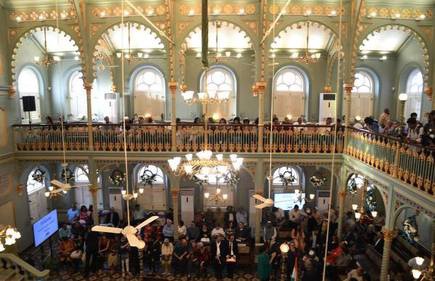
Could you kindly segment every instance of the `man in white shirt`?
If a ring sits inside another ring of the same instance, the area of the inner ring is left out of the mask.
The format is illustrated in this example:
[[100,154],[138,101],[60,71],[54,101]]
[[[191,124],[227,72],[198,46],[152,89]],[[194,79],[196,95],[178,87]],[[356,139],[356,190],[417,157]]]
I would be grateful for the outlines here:
[[215,229],[214,227],[211,233],[211,237],[213,238],[219,236],[217,235],[222,235],[222,237],[225,237],[225,232],[223,228],[218,224],[219,225],[216,225]]
[[170,273],[170,267],[172,259],[172,256],[174,248],[172,243],[170,242],[168,238],[165,238],[165,239],[161,247],[161,263],[164,270],[163,275],[169,275]]

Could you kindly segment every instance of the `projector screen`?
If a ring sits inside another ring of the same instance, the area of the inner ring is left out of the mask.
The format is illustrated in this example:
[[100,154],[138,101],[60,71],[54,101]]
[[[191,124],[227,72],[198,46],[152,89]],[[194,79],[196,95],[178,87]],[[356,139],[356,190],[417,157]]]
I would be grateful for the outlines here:
[[55,209],[43,217],[33,224],[34,241],[35,247],[37,247],[53,235],[58,229],[58,219],[57,210]]
[[[292,193],[275,193],[274,196],[274,206],[283,210],[289,210],[293,209],[295,205],[298,205],[300,209],[305,203],[305,194],[303,193],[298,194]],[[301,201],[298,200],[300,199]]]

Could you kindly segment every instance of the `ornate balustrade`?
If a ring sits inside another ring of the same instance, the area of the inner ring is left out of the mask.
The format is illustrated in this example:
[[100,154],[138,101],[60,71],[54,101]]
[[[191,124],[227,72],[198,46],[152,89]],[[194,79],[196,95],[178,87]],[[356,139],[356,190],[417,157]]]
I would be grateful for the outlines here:
[[[391,175],[430,194],[434,194],[435,188],[435,168],[434,159],[435,151],[416,144],[405,143],[398,139],[387,136],[349,128],[346,142],[346,136],[341,130],[336,132],[333,128],[328,126],[308,125],[299,126],[287,125],[266,125],[263,129],[263,145],[262,150],[267,153],[272,149],[274,153],[316,153],[329,154],[333,152],[348,154],[373,167]],[[205,147],[204,124],[182,123],[172,126],[168,123],[128,125],[126,131],[127,151],[159,152],[164,151],[193,152],[198,151]],[[259,151],[258,144],[258,129],[257,125],[225,124],[210,124],[207,129],[207,148],[217,152],[227,152],[250,153]],[[62,134],[59,126],[35,125],[30,128],[28,125],[14,125],[16,147],[17,151],[57,151],[62,150]],[[93,124],[93,150],[98,151],[123,151],[123,130],[119,124]],[[89,150],[88,128],[86,124],[66,124],[65,129],[65,142],[67,150]],[[176,135],[172,134],[172,128],[176,128]]]
[[350,129],[347,146],[344,152],[363,162],[387,173],[434,196],[435,188],[435,150],[430,148],[424,147],[418,144],[411,144],[403,142],[399,139],[388,136],[357,130]]

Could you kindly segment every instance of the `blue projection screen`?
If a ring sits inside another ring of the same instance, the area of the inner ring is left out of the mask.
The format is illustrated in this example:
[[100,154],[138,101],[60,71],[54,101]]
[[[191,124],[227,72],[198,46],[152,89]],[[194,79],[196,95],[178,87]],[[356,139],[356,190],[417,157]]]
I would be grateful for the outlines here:
[[43,217],[33,224],[34,241],[35,247],[37,247],[49,238],[57,231],[58,231],[58,217],[57,210],[55,209]]

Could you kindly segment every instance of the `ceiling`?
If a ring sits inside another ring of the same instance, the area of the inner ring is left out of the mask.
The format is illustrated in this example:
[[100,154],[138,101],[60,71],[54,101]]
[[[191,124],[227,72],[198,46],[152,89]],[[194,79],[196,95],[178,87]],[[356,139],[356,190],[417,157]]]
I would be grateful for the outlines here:
[[[44,28],[39,28],[31,32],[25,40],[32,40],[44,51],[51,53],[62,53],[77,52],[78,48],[74,42],[69,35],[67,35],[63,32],[59,32],[50,27],[45,29],[45,36],[44,33]],[[47,50],[43,50],[45,49],[45,42],[46,40]]]
[[[250,49],[252,46],[251,40],[247,33],[237,26],[232,23],[227,22],[223,21],[214,22],[209,22],[209,30],[208,41],[210,49],[216,49],[216,40],[219,49]],[[201,38],[202,34],[201,27],[199,26],[190,32],[186,39],[186,44],[188,49],[194,49],[198,50],[201,49]],[[216,28],[218,24],[219,28]],[[216,39],[217,34],[217,40]]]
[[385,30],[377,32],[371,34],[365,39],[360,47],[360,50],[362,53],[367,52],[397,52],[400,48],[406,41],[411,35],[409,31],[403,30],[391,29],[389,30]]
[[324,50],[329,48],[335,39],[335,35],[330,29],[325,26],[315,22],[309,22],[309,29],[307,29],[307,22],[299,22],[287,27],[276,36],[271,44],[271,48],[276,49],[303,49],[307,48],[307,32],[309,31],[308,49]]
[[147,27],[141,24],[133,23],[124,23],[124,25],[119,24],[113,27],[107,31],[103,34],[103,38],[113,50],[124,50],[131,49],[135,50],[139,49],[144,50],[163,49],[164,45],[162,41],[157,34]]

